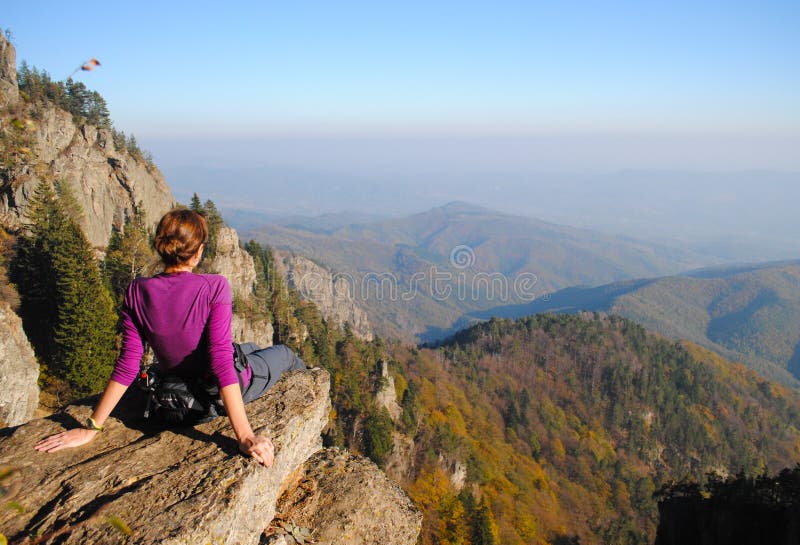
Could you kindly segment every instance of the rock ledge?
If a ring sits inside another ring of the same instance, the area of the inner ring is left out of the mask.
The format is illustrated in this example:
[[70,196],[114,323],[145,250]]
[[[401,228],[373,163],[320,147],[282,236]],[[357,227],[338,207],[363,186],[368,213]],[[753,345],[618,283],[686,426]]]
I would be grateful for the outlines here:
[[[320,369],[288,374],[263,398],[247,406],[250,421],[256,431],[263,430],[272,437],[276,447],[275,465],[268,469],[240,455],[226,417],[196,427],[172,430],[152,429],[138,421],[141,407],[133,401],[136,392],[131,390],[108,423],[108,429],[87,446],[53,454],[37,453],[32,447],[38,439],[84,420],[91,412],[91,404],[72,406],[64,413],[33,421],[14,430],[12,434],[0,440],[0,467],[13,467],[17,471],[3,483],[26,512],[8,510],[0,513],[0,527],[11,543],[23,543],[37,536],[45,537],[42,543],[124,543],[128,538],[139,544],[257,544],[262,533],[274,516],[276,502],[288,477],[322,446],[320,433],[327,422],[330,409],[328,372]],[[129,538],[109,523],[114,516],[129,526],[133,536]],[[71,531],[55,535],[69,525]]]

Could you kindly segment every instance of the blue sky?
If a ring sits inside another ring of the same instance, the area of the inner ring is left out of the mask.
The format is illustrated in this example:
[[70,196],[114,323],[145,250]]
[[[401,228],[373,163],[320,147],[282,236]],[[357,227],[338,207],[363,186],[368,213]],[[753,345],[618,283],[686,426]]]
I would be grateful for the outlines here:
[[[350,210],[401,215],[458,199],[560,222],[667,240],[685,232],[683,240],[750,236],[754,259],[795,255],[800,218],[794,209],[800,182],[800,1],[706,1],[447,1],[79,2],[5,0],[0,11],[0,26],[11,30],[19,57],[61,79],[90,57],[99,58],[102,68],[76,76],[107,99],[115,125],[151,151],[177,197],[186,201],[195,190],[228,209],[309,214]],[[773,253],[758,253],[772,243]]]
[[564,133],[722,134],[726,136],[758,133],[770,138],[797,134],[800,123],[800,73],[795,66],[800,55],[800,2],[596,2],[455,2],[88,2],[6,1],[0,16],[0,25],[12,31],[19,57],[61,79],[87,58],[95,56],[104,64],[98,71],[78,76],[107,98],[116,124],[145,138],[240,137],[302,135],[506,135]]

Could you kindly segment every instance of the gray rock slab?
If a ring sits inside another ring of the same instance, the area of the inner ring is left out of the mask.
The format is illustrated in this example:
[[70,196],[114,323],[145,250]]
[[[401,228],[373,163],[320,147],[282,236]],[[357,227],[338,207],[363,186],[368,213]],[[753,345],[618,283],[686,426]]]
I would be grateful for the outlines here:
[[[18,502],[25,510],[24,514],[8,509],[0,513],[0,530],[13,543],[23,543],[40,536],[42,543],[77,544],[93,543],[182,544],[255,544],[274,516],[276,502],[288,477],[315,452],[321,448],[321,431],[327,422],[330,409],[328,372],[318,369],[287,374],[265,397],[246,406],[252,427],[271,436],[276,446],[275,464],[266,469],[253,460],[240,455],[227,417],[191,428],[166,430],[139,423],[141,406],[134,402],[135,396],[126,396],[98,438],[83,447],[50,454],[36,452],[32,447],[40,438],[76,425],[91,413],[91,403],[70,406],[65,412],[18,427],[11,435],[0,438],[0,467],[13,467],[14,473],[2,483],[8,492],[4,499]],[[128,525],[133,535],[128,537],[110,523],[114,516]]]

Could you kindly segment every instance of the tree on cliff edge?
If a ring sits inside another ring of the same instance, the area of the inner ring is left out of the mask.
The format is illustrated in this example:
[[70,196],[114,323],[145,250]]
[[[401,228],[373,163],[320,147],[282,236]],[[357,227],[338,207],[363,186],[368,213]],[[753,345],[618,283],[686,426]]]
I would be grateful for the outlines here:
[[29,234],[20,238],[17,257],[13,265],[13,278],[20,292],[23,324],[41,362],[45,364],[45,373],[66,381],[70,386],[73,394],[80,396],[99,391],[110,374],[116,354],[115,339],[116,318],[111,297],[103,282],[90,245],[80,228],[65,211],[62,203],[48,183],[41,182],[34,193],[28,212]]
[[127,287],[134,278],[145,275],[157,260],[151,244],[143,209],[140,203],[132,217],[127,218],[123,230],[112,228],[112,233],[106,249],[106,257],[102,264],[103,275],[110,286],[117,307],[121,304],[124,293]]

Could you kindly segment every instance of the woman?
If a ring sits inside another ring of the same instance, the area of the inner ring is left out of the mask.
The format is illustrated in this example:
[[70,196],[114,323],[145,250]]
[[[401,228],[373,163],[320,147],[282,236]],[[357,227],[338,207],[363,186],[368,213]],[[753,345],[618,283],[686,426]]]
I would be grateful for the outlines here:
[[149,343],[158,359],[161,371],[189,380],[208,375],[213,376],[218,384],[220,397],[235,433],[241,451],[269,468],[274,458],[274,446],[269,438],[255,435],[246,416],[244,404],[260,397],[275,383],[284,371],[306,369],[305,364],[283,345],[262,350],[250,343],[242,346],[249,364],[239,377],[234,366],[234,350],[231,340],[232,299],[230,287],[224,276],[192,273],[201,259],[208,235],[207,225],[203,215],[184,209],[169,211],[158,224],[154,245],[164,264],[164,272],[151,278],[143,277],[133,280],[126,292],[120,313],[123,332],[122,350],[108,383],[92,415],[83,428],[71,429],[46,438],[35,445],[37,451],[53,452],[86,444],[94,438],[126,390],[136,378],[145,343]]

